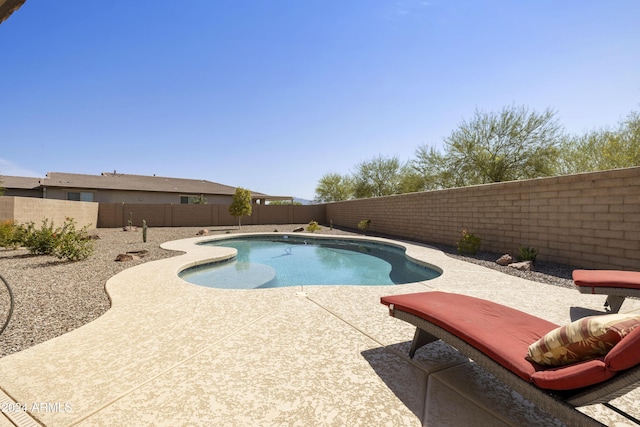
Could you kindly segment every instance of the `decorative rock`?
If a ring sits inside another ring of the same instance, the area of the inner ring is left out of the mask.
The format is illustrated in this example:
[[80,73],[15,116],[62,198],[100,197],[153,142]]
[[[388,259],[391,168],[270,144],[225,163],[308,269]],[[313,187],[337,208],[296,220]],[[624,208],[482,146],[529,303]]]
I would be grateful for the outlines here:
[[134,257],[136,256],[140,258],[144,257],[144,256],[148,255],[149,251],[145,249],[141,250],[135,251],[127,251],[126,254],[133,255]]
[[508,265],[508,266],[516,269],[522,271],[531,271],[532,269],[532,261],[524,261],[522,262],[512,263]]
[[506,266],[512,263],[513,263],[513,258],[508,254],[503,254],[497,261],[496,259],[496,263],[502,266]]
[[209,234],[209,230],[205,229],[203,229],[199,230],[196,234],[198,236],[204,236]]
[[137,227],[135,226],[128,226],[130,225],[123,227],[123,231],[137,231]]
[[141,258],[139,257],[128,253],[126,254],[120,254],[116,257],[115,261],[122,262],[138,260]]
[[299,227],[295,229],[294,228],[293,232],[302,232],[304,231],[304,227]]

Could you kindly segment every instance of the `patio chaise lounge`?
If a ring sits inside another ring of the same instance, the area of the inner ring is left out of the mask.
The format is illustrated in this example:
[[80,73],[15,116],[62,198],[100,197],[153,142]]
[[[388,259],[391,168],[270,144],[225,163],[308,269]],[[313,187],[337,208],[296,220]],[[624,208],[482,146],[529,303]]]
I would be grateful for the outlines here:
[[604,305],[613,313],[617,313],[626,297],[640,297],[640,272],[630,271],[604,270],[574,270],[572,275],[575,284],[579,291],[584,294],[602,294],[607,295],[607,299]]
[[[571,325],[597,318],[609,320],[632,315],[610,314],[581,319],[562,328],[545,320],[497,303],[464,295],[435,291],[382,297],[381,302],[389,307],[389,315],[417,326],[409,355],[412,359],[417,349],[440,338],[539,407],[568,425],[604,425],[574,408],[601,402],[615,411],[621,412],[607,402],[640,386],[640,327],[626,325],[625,333],[612,340],[611,333],[606,337],[615,343],[607,346],[608,353],[590,359],[573,362],[566,356],[573,354],[574,347],[558,352],[565,359],[553,363],[570,363],[563,366],[548,366],[549,359],[540,363],[533,361],[531,356],[541,356],[530,349],[539,350],[541,343],[555,331],[559,335]],[[640,325],[640,316],[635,316],[630,324]],[[600,341],[596,347],[604,345]]]

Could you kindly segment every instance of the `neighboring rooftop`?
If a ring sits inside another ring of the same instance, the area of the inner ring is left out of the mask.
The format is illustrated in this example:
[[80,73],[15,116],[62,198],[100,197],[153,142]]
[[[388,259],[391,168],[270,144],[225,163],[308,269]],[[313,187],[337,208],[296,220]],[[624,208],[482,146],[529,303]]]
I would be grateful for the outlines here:
[[[191,179],[127,174],[114,172],[104,172],[98,175],[52,172],[47,173],[46,178],[8,176],[0,175],[0,186],[6,190],[5,195],[26,195],[32,197],[61,198],[53,196],[51,190],[62,194],[66,191],[87,191],[103,193],[117,191],[163,194],[176,194],[181,195],[188,194],[221,196],[229,199],[234,195],[237,187],[222,184],[202,179]],[[274,196],[259,192],[251,191],[252,200],[292,200],[291,196]],[[104,200],[94,199],[94,201],[106,201]]]

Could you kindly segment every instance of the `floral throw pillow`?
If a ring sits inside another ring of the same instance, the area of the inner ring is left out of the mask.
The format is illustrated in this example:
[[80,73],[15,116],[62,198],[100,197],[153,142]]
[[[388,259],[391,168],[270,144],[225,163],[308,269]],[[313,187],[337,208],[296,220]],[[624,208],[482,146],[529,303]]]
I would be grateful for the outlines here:
[[583,318],[553,330],[528,347],[526,359],[547,366],[561,366],[594,358],[604,355],[627,334],[640,325],[640,315],[622,314],[611,314],[607,315],[595,316]]

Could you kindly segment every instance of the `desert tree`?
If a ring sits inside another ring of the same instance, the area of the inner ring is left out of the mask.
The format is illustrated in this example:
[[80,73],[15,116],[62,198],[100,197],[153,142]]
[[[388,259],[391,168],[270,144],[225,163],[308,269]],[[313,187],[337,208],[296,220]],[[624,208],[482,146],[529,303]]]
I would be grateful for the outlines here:
[[539,113],[522,106],[508,106],[497,112],[484,112],[477,109],[472,120],[464,120],[444,141],[444,152],[440,153],[433,147],[419,147],[413,164],[413,168],[424,173],[426,182],[436,188],[441,188],[507,181],[554,175],[557,170],[557,161],[562,131],[553,111],[549,109]]
[[384,157],[380,155],[367,161],[362,162],[356,166],[356,169],[352,175],[354,188],[354,198],[360,198],[377,197],[401,193],[401,174],[403,166],[397,157]]
[[347,175],[341,175],[337,173],[329,173],[322,176],[315,189],[315,201],[324,203],[328,202],[343,201],[352,198],[353,194],[353,185],[351,177]]
[[251,197],[251,193],[249,190],[239,187],[235,191],[232,201],[231,205],[229,207],[229,212],[233,217],[238,218],[239,224],[239,228],[241,228],[241,218],[245,216],[250,216],[252,212]]

